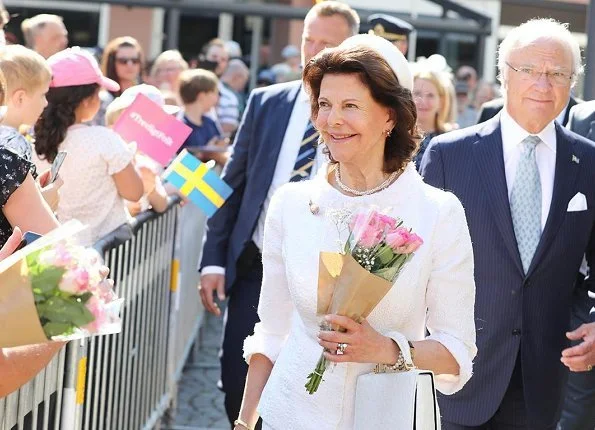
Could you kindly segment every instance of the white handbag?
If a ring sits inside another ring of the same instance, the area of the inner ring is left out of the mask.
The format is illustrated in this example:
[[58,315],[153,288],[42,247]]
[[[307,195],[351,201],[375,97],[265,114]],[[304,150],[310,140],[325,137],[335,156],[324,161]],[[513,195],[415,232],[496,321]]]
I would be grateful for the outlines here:
[[357,378],[355,407],[354,430],[370,430],[374,429],[393,430],[440,430],[441,426],[433,375],[431,371],[413,369],[405,372],[371,373],[361,375]]

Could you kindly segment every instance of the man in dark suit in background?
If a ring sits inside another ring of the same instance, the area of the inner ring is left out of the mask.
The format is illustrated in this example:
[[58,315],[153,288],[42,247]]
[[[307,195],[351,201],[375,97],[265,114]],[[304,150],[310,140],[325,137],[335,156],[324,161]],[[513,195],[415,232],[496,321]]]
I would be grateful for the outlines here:
[[476,317],[478,354],[474,366],[474,376],[459,393],[439,398],[444,430],[491,430],[516,429],[555,430],[561,412],[568,370],[586,372],[593,368],[585,359],[570,356],[569,337],[584,339],[583,356],[593,354],[593,340],[583,326],[576,336],[567,335],[574,296],[576,277],[584,255],[589,263],[595,263],[595,144],[565,129],[555,120],[567,103],[572,85],[582,70],[579,46],[566,27],[552,20],[539,19],[530,21],[512,30],[500,45],[498,63],[506,104],[500,114],[485,123],[439,136],[432,140],[423,160],[421,172],[429,184],[451,191],[461,200],[466,212],[474,249],[476,289]]
[[[492,118],[498,114],[502,110],[504,103],[504,98],[498,98],[493,100],[492,100],[485,103],[481,106],[477,121],[478,124],[486,121]],[[556,118],[560,124],[566,126],[568,122],[569,118],[569,113],[572,107],[582,102],[582,100],[576,98],[571,95],[566,106],[560,113]]]
[[[309,178],[321,157],[315,146],[317,135],[310,121],[310,104],[299,80],[252,91],[236,137],[232,155],[221,177],[235,190],[225,204],[208,222],[201,264],[201,283],[199,288],[202,301],[207,311],[220,316],[220,309],[214,301],[214,292],[220,300],[228,297],[221,354],[221,382],[225,397],[225,406],[230,423],[237,419],[241,404],[248,367],[242,356],[244,339],[253,333],[254,326],[258,321],[257,309],[262,278],[262,263],[261,258],[264,224],[267,208],[274,191],[285,183]],[[305,17],[301,49],[304,64],[326,47],[333,47],[359,32],[359,18],[356,12],[347,5],[334,1],[325,1],[314,6]]]
[[[569,375],[564,406],[560,420],[558,430],[591,430],[595,428],[595,372],[577,373],[573,372]],[[577,280],[576,299],[573,308],[571,326],[578,339],[575,343],[580,347],[585,341],[580,328],[587,329],[587,337],[595,338],[595,310],[590,303],[585,300],[588,296],[588,291],[584,282],[583,277],[589,273],[585,263]],[[576,133],[595,142],[595,100],[578,104],[571,109],[567,128]],[[584,358],[586,365],[595,365],[595,356]],[[580,355],[574,359],[580,359]]]

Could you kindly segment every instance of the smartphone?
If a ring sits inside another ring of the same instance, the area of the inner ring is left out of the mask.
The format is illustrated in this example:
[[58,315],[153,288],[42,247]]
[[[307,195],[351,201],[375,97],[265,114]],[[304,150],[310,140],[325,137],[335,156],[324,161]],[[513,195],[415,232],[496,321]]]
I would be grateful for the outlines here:
[[28,245],[32,243],[36,240],[43,236],[40,236],[42,235],[29,231],[28,231],[23,234],[23,238],[19,245],[16,249],[15,252]]
[[51,166],[50,179],[48,183],[49,184],[53,183],[56,179],[61,166],[68,152],[64,151],[60,151],[56,156]]

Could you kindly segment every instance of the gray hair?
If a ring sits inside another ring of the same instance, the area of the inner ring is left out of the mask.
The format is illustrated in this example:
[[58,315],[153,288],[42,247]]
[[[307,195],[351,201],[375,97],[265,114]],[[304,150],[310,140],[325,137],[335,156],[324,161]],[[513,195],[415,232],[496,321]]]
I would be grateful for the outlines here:
[[576,83],[577,77],[583,73],[584,69],[582,62],[580,48],[578,41],[574,38],[568,29],[568,24],[559,22],[551,18],[539,18],[537,19],[532,19],[511,30],[510,32],[501,43],[498,50],[498,68],[499,72],[498,79],[504,86],[506,79],[505,75],[506,63],[510,55],[511,51],[527,46],[539,39],[548,39],[557,41],[567,46],[573,57],[573,68],[572,72],[573,76],[572,85]]
[[21,29],[25,40],[26,46],[30,48],[34,48],[34,44],[35,38],[40,30],[44,28],[48,23],[55,23],[63,26],[63,18],[60,16],[52,14],[40,14],[24,20],[21,24]]
[[350,37],[359,34],[360,18],[356,11],[347,4],[332,0],[328,0],[317,3],[310,9],[305,18],[307,20],[315,16],[322,16],[327,17],[335,15],[340,15],[345,19],[350,29]]
[[235,74],[249,75],[249,69],[242,60],[236,58],[229,61],[228,66],[226,70],[223,75],[231,77],[237,75]]

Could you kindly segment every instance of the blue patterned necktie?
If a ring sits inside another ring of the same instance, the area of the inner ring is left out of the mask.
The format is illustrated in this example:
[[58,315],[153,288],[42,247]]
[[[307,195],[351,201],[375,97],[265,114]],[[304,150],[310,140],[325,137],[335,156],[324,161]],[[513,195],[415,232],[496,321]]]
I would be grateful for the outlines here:
[[541,237],[541,215],[542,209],[541,186],[535,151],[536,147],[541,141],[539,137],[530,135],[521,142],[521,153],[510,199],[510,206],[515,235],[524,271],[527,272]]
[[295,182],[310,178],[309,177],[313,167],[316,153],[316,149],[315,145],[319,134],[310,121],[308,121],[308,124],[302,140],[296,161],[290,177],[290,182]]

